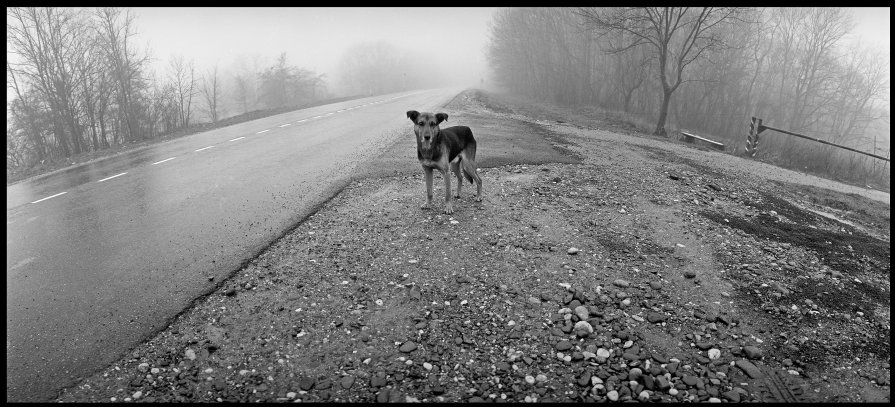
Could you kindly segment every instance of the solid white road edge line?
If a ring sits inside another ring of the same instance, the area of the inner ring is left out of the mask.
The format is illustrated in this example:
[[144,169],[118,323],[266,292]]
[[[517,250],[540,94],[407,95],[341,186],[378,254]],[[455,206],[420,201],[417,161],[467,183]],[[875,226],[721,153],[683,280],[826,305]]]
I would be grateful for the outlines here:
[[66,192],[62,192],[51,196],[40,199],[36,201],[31,202],[32,204],[37,203],[53,198],[67,193],[67,190]]
[[105,178],[98,181],[96,182],[103,182],[107,180],[111,179],[127,174],[127,172],[123,172],[125,173],[122,173]]

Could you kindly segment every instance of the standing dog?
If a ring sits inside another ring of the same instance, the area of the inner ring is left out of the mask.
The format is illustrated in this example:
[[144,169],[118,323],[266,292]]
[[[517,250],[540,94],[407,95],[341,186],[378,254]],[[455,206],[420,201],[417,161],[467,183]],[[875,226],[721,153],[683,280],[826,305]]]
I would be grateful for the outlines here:
[[459,198],[462,184],[461,169],[469,183],[475,182],[477,188],[476,201],[481,203],[482,197],[482,187],[475,160],[476,148],[476,143],[470,128],[465,126],[455,126],[444,129],[439,128],[440,123],[447,120],[448,115],[444,113],[434,114],[412,110],[407,112],[407,116],[414,124],[414,130],[417,142],[418,159],[425,172],[426,192],[426,203],[420,207],[425,210],[430,208],[433,195],[432,189],[433,183],[433,169],[438,169],[442,174],[445,184],[445,203],[444,213],[449,214],[453,213],[453,208],[451,196],[450,176],[448,172],[448,163],[457,178],[457,191],[454,197]]

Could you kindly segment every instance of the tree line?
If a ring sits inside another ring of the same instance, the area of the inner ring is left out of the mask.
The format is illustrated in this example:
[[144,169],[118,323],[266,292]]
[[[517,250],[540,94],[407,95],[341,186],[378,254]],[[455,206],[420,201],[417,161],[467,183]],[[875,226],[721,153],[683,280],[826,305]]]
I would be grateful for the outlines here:
[[[605,8],[581,7],[577,8],[517,8],[496,10],[491,22],[487,56],[497,82],[511,92],[532,98],[567,105],[590,105],[631,117],[653,121],[655,135],[667,135],[666,127],[693,130],[733,146],[734,151],[741,152],[750,116],[760,117],[767,124],[886,156],[889,152],[889,57],[867,49],[846,44],[845,38],[855,26],[849,10],[841,8],[621,7]],[[873,181],[889,187],[888,165],[877,160],[844,150],[783,135],[766,134],[762,133],[761,156],[778,164],[856,181]]]
[[195,125],[201,120],[215,123],[228,116],[227,105],[236,114],[258,109],[274,109],[307,104],[327,96],[325,76],[290,64],[284,52],[269,66],[256,66],[254,70],[240,70],[230,77],[224,77],[215,66],[201,73],[193,61],[180,56],[172,56],[163,72],[155,72],[150,68],[151,55],[135,46],[137,32],[134,15],[125,9],[106,7],[101,8],[7,7],[7,83],[14,96],[7,106],[7,176],[14,171],[124,144],[152,139]]

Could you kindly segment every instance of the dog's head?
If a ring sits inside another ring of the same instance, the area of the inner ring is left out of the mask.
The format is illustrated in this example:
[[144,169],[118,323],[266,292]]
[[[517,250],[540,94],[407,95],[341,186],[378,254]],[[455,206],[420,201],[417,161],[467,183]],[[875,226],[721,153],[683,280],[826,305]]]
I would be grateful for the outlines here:
[[425,112],[421,113],[417,111],[412,110],[407,112],[407,116],[414,124],[414,131],[419,145],[425,148],[429,148],[440,130],[438,125],[443,121],[447,121],[448,115],[444,113],[434,113]]

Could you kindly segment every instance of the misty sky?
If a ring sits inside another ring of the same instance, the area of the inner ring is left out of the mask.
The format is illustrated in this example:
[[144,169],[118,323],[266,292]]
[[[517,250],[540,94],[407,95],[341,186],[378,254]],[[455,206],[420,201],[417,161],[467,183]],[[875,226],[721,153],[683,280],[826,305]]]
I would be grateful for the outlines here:
[[281,52],[285,52],[291,64],[335,76],[334,70],[345,49],[356,43],[384,40],[400,48],[425,48],[432,58],[444,64],[450,64],[454,80],[471,85],[486,73],[484,50],[487,41],[487,23],[495,8],[276,8],[134,8],[141,46],[149,45],[156,69],[164,69],[172,53],[195,59],[197,67],[207,67],[217,63],[223,68],[229,66],[239,54],[271,60]]

